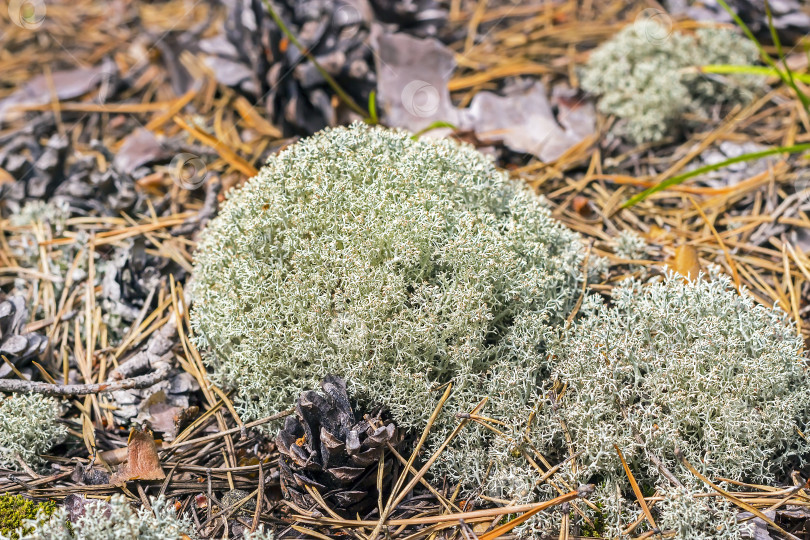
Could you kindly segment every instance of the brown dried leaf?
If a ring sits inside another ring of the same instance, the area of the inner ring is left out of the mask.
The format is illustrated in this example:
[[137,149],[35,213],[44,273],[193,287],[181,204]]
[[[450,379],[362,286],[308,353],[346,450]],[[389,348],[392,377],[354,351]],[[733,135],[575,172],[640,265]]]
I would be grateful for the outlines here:
[[159,433],[163,434],[164,440],[169,441],[173,440],[177,434],[177,426],[176,421],[183,410],[181,407],[172,406],[165,403],[158,403],[150,406],[149,409],[150,416],[147,420],[148,427]]
[[22,113],[13,109],[18,106],[40,105],[50,103],[52,87],[58,100],[67,100],[83,95],[116,73],[115,65],[108,63],[103,63],[96,66],[53,72],[48,76],[43,74],[32,78],[8,97],[0,101],[0,121],[6,122],[20,117]]
[[128,174],[132,174],[135,170],[144,165],[153,161],[166,160],[174,154],[170,148],[154,134],[146,129],[140,127],[124,138],[122,142],[121,146],[114,159],[114,164],[119,170]]
[[649,241],[653,243],[658,243],[660,244],[665,243],[671,240],[673,236],[671,232],[654,224],[650,226],[650,229],[646,236]]
[[195,495],[195,504],[198,509],[206,509],[208,506],[208,500],[206,496],[204,494],[200,493],[200,494]]
[[593,209],[589,198],[581,195],[576,195],[571,203],[571,207],[574,212],[581,216],[585,218],[589,218],[594,214]]
[[161,466],[157,451],[157,447],[151,432],[146,431],[132,430],[127,449],[127,461],[111,479],[111,483],[115,485],[124,485],[127,481],[138,480],[159,480],[165,478],[165,474]]
[[[388,125],[405,128],[416,133],[438,123],[449,123],[458,130],[473,131],[480,140],[500,141],[512,151],[532,154],[544,161],[552,161],[595,132],[595,111],[592,103],[582,99],[573,91],[561,88],[557,93],[556,105],[561,114],[555,115],[544,85],[538,81],[527,84],[520,83],[504,87],[499,94],[487,91],[477,92],[467,108],[457,108],[453,103],[448,86],[456,65],[455,52],[434,38],[421,39],[402,33],[385,33],[376,38],[376,52],[379,108]],[[429,136],[440,136],[447,131],[432,130]]]
[[694,246],[684,244],[677,248],[674,256],[669,262],[669,266],[678,273],[692,280],[696,279],[700,274],[702,270],[697,251]]

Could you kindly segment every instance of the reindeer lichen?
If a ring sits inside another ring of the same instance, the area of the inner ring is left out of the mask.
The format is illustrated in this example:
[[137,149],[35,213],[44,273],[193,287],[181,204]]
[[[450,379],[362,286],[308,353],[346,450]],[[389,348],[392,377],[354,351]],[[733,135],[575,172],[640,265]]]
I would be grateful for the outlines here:
[[[328,373],[344,377],[354,400],[387,405],[400,427],[422,430],[447,383],[454,383],[454,392],[439,425],[455,426],[454,412],[471,410],[485,395],[511,409],[532,393],[536,382],[525,378],[543,347],[546,331],[564,321],[581,292],[583,248],[577,235],[552,218],[544,203],[524,186],[514,182],[472,147],[449,140],[415,140],[406,132],[357,125],[327,130],[294,144],[269,161],[256,177],[232,192],[201,238],[195,262],[192,319],[198,345],[211,351],[206,357],[217,383],[238,390],[237,404],[246,418],[259,418],[288,408],[301,389],[312,388]],[[483,447],[481,434],[471,427],[459,440],[459,453],[447,452],[447,470],[452,476],[475,460],[485,469],[484,458],[468,459]],[[509,386],[490,391],[495,379],[507,381]]]
[[0,467],[20,470],[20,459],[30,466],[38,466],[43,462],[39,456],[63,440],[68,430],[58,422],[60,410],[59,404],[55,399],[35,394],[16,394],[6,397],[0,395]]
[[617,134],[637,143],[658,141],[682,127],[684,118],[690,114],[710,119],[712,108],[722,104],[732,105],[748,102],[763,86],[762,77],[741,74],[727,75],[705,74],[698,72],[697,66],[711,64],[754,65],[758,58],[758,50],[754,44],[733,30],[721,28],[701,28],[692,35],[674,31],[653,20],[640,19],[622,30],[592,53],[582,73],[581,84],[586,91],[599,96],[598,107],[603,113],[614,115],[620,119],[615,128]]
[[84,502],[84,514],[73,521],[69,521],[68,511],[63,507],[59,508],[46,520],[41,514],[36,520],[27,522],[27,526],[32,527],[33,531],[21,537],[27,540],[181,540],[191,538],[196,538],[194,525],[190,519],[177,516],[173,505],[165,498],[152,499],[151,510],[144,507],[134,510],[122,495],[114,495],[110,501],[96,500]]
[[[495,441],[491,455],[496,465],[488,487],[497,496],[535,500],[557,495],[547,483],[535,484],[538,474],[523,457],[534,449],[558,461],[577,451],[576,467],[568,466],[556,477],[572,484],[597,483],[595,496],[609,538],[640,514],[615,447],[619,447],[639,484],[674,493],[665,468],[693,493],[701,484],[679,459],[677,451],[706,475],[753,483],[772,483],[792,467],[801,467],[810,445],[802,438],[810,423],[810,380],[801,338],[785,312],[756,305],[749,294],[735,292],[728,278],[713,272],[712,279],[691,282],[675,273],[649,284],[629,279],[614,290],[611,306],[591,297],[583,305],[584,317],[548,343],[553,365],[551,377],[537,397],[538,406],[530,426],[519,425]],[[661,509],[665,523],[679,523],[678,538],[736,538],[727,510],[705,499],[696,500],[682,490]]]

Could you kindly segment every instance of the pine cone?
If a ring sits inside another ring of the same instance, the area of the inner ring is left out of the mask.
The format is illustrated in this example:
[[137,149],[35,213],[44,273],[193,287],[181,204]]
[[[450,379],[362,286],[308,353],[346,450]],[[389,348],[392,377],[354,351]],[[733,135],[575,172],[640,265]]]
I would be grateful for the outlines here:
[[[170,272],[179,280],[184,279],[184,270],[171,264],[170,259],[149,255],[146,251],[146,243],[143,237],[136,237],[128,247],[116,249],[111,259],[103,265],[104,278],[102,284],[103,306],[108,317],[120,317],[121,321],[129,323],[137,319],[152,290],[159,288],[161,280]],[[117,327],[122,325],[117,321],[110,321],[111,326]],[[156,298],[153,298],[149,308],[156,306]]]
[[438,0],[370,0],[377,18],[382,22],[395,25],[397,31],[406,33],[422,38],[437,37],[446,21],[447,15],[446,10]]
[[[306,485],[315,488],[334,509],[352,515],[376,504],[377,498],[376,481],[378,462],[387,442],[394,442],[397,431],[393,423],[383,424],[378,413],[372,418],[356,421],[346,391],[345,380],[330,374],[321,383],[325,396],[310,390],[301,393],[296,402],[296,415],[288,417],[276,440],[278,446],[282,490],[285,496],[298,506],[307,508],[316,504],[307,492]],[[383,482],[384,489],[390,486],[392,479],[387,473]]]
[[[171,376],[166,380],[160,381],[149,387],[141,389],[118,390],[111,393],[117,407],[113,412],[114,418],[123,425],[139,425],[143,424],[163,434],[163,440],[172,440],[177,434],[178,424],[182,423],[193,410],[190,406],[190,398],[200,388],[193,376],[182,370],[173,370]],[[148,341],[136,354],[122,361],[118,367],[110,372],[107,380],[112,381],[147,374],[162,364],[171,363],[173,358],[172,348],[177,344],[176,324],[169,322],[150,336]]]
[[[43,353],[48,346],[48,338],[35,332],[23,333],[24,327],[28,319],[28,312],[23,296],[11,296],[0,301],[0,355],[4,356],[18,368],[30,359]],[[0,361],[0,377],[5,377],[13,371],[7,363]]]
[[[60,134],[53,113],[28,111],[25,115],[25,123],[15,120],[7,134],[0,135],[0,167],[9,173],[14,181],[0,183],[0,216],[16,215],[29,201],[49,201],[66,202],[73,215],[92,215],[119,216],[122,211],[131,215],[145,210],[145,195],[136,188],[135,179],[152,172],[142,166],[155,162],[168,162],[176,152],[172,140],[158,141],[150,134],[148,139],[131,121],[110,130],[100,113],[85,114],[69,113],[65,119],[77,124],[78,139]],[[94,95],[94,104],[103,103],[129,89],[127,76],[137,80],[139,72],[130,72],[125,78],[111,60],[104,60],[97,66],[57,72],[53,77],[68,81],[73,93],[62,96]],[[23,103],[34,102],[50,94],[45,81],[35,78],[10,96],[0,101],[0,121],[10,122],[2,113],[19,99]],[[92,137],[105,130],[104,139],[122,137],[121,145],[114,154],[100,141]]]
[[116,216],[123,212],[132,213],[142,208],[144,197],[135,187],[135,181],[132,175],[119,169],[111,152],[98,141],[91,141],[91,147],[95,152],[103,154],[110,165],[103,172],[98,169],[97,159],[91,155],[84,155],[73,151],[65,178],[54,191],[54,200],[65,201],[69,204],[72,215],[96,215]]
[[[207,61],[221,83],[261,99],[273,123],[280,126],[286,134],[311,134],[325,127],[343,123],[350,119],[333,98],[334,92],[313,63],[303,59],[301,51],[292,44],[270,16],[261,0],[226,0],[228,16],[225,22],[225,34],[204,40],[200,44],[202,51],[210,55]],[[447,12],[437,0],[271,0],[274,8],[287,27],[335,80],[361,107],[365,107],[377,80],[372,49],[372,34],[400,31],[421,37],[436,36],[446,20]]]
[[[0,212],[4,215],[18,214],[27,200],[47,200],[52,194],[54,190],[64,179],[64,171],[65,161],[69,150],[67,141],[57,135],[50,134],[51,129],[55,131],[55,125],[50,125],[44,117],[31,122],[30,126],[18,132],[19,136],[6,144],[0,146],[0,166],[8,172],[15,181],[0,184]],[[47,143],[41,144],[40,139],[49,137]]]

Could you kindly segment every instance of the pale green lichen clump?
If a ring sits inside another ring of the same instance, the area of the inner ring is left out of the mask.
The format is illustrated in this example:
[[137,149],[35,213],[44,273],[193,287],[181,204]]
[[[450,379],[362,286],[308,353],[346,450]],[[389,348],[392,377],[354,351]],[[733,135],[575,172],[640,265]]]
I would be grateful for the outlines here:
[[633,260],[644,259],[647,255],[647,244],[644,238],[634,231],[630,230],[625,230],[620,232],[616,239],[614,251],[617,256],[623,259]]
[[675,531],[675,538],[693,540],[735,540],[741,538],[734,507],[726,500],[713,497],[706,497],[706,491],[692,490],[682,487],[663,491],[664,499],[659,503],[660,519],[658,524],[660,529]]
[[246,532],[244,536],[244,540],[274,540],[275,537],[273,533],[267,530],[262,529],[258,529],[252,533]]
[[[661,281],[645,284],[629,280],[615,290],[611,307],[591,298],[583,306],[584,317],[548,346],[556,364],[546,393],[526,439],[500,439],[495,443],[496,467],[489,486],[500,494],[528,499],[554,496],[547,484],[534,488],[524,480],[519,494],[512,479],[520,467],[529,478],[537,478],[533,469],[513,457],[523,448],[536,448],[545,455],[564,457],[571,451],[581,452],[575,474],[569,467],[565,473],[570,483],[591,482],[599,484],[594,499],[603,509],[602,519],[611,537],[629,522],[625,513],[639,514],[635,502],[616,493],[632,493],[614,445],[619,446],[639,483],[669,491],[673,488],[649,456],[656,458],[686,486],[700,484],[676,457],[676,449],[707,476],[767,484],[793,466],[800,467],[809,445],[798,433],[806,433],[810,419],[810,387],[802,340],[783,311],[756,305],[748,294],[738,294],[724,275],[692,282],[674,274]],[[695,531],[679,531],[678,538],[733,538],[735,534],[730,526],[723,535],[715,534],[700,518],[702,504],[721,516],[712,523],[728,523],[727,510],[681,495],[663,506],[667,523],[675,523],[674,513],[684,511],[692,517],[681,521],[681,528],[693,522]]]
[[556,222],[536,195],[511,180],[472,147],[449,140],[415,140],[406,132],[357,125],[327,130],[285,149],[242,188],[229,193],[228,199],[201,239],[195,262],[192,321],[199,345],[213,352],[206,357],[216,382],[238,390],[238,405],[247,418],[260,417],[289,408],[300,389],[315,388],[322,377],[331,372],[347,379],[350,395],[361,402],[386,404],[401,427],[422,429],[441,396],[443,383],[454,381],[454,394],[444,417],[454,425],[453,410],[469,410],[489,392],[492,369],[510,372],[510,388],[500,388],[500,394],[531,395],[535,384],[524,376],[543,348],[544,332],[565,320],[581,289],[583,249],[577,235]]
[[37,466],[43,463],[39,455],[46,452],[65,438],[68,429],[58,422],[60,410],[59,404],[55,399],[35,394],[15,394],[5,398],[0,393],[0,467],[19,470],[21,466],[18,459],[22,459],[28,466]]
[[635,143],[654,142],[674,133],[681,127],[685,116],[690,114],[705,118],[710,117],[712,108],[717,105],[747,103],[763,85],[763,78],[750,75],[722,75],[697,73],[696,66],[713,64],[751,65],[757,63],[758,51],[754,44],[729,28],[700,28],[692,35],[674,31],[652,20],[641,19],[626,27],[592,53],[582,73],[581,84],[584,89],[599,96],[598,108],[604,113],[619,117],[615,132]]
[[34,530],[21,538],[27,540],[182,540],[187,537],[196,538],[194,525],[190,519],[177,516],[173,505],[164,498],[153,499],[151,510],[144,508],[134,510],[122,495],[114,495],[108,504],[103,499],[84,502],[84,515],[68,524],[68,513],[64,507],[59,508],[47,519],[39,518],[26,524]]

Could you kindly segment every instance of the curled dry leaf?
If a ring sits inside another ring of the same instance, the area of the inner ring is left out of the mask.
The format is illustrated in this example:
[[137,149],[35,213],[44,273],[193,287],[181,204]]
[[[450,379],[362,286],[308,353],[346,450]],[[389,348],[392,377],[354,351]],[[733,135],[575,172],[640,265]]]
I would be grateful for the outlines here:
[[0,122],[7,122],[21,117],[24,113],[14,108],[21,106],[29,106],[48,103],[52,98],[52,91],[58,100],[69,100],[83,95],[117,75],[117,70],[113,62],[105,62],[96,66],[60,71],[54,71],[46,75],[40,75],[31,79],[20,88],[6,98],[0,101]]
[[[67,517],[70,522],[75,523],[82,517],[86,515],[86,506],[89,501],[85,496],[72,493],[65,497],[63,505],[67,513]],[[108,503],[100,501],[96,499],[92,499],[97,504],[104,505],[102,512],[102,517],[109,519],[112,515],[112,506]]]
[[127,481],[138,480],[160,480],[165,478],[165,474],[162,468],[157,452],[157,446],[151,432],[147,431],[140,431],[136,429],[131,432],[127,448],[127,461],[111,479],[111,483],[115,485],[124,485]]
[[650,228],[647,234],[645,235],[648,241],[653,243],[662,244],[670,242],[672,240],[673,236],[672,232],[657,225],[653,224]]
[[71,479],[75,482],[86,485],[104,485],[109,483],[110,479],[108,473],[98,468],[93,467],[92,463],[86,465],[82,463],[77,463],[76,467],[71,475]]

